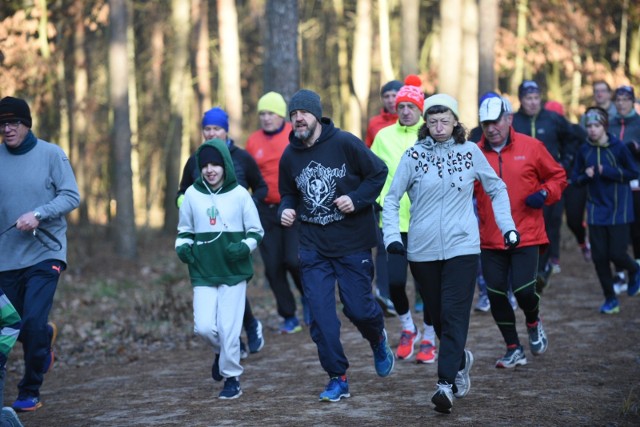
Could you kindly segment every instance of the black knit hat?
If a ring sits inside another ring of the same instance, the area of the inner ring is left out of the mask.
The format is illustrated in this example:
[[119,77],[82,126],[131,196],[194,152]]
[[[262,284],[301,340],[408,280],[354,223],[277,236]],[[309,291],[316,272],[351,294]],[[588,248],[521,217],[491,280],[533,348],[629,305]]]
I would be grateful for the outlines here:
[[32,125],[32,120],[29,105],[22,99],[11,97],[4,97],[0,102],[0,122],[15,121],[19,121],[30,129]]
[[380,91],[380,96],[383,96],[386,92],[390,91],[394,91],[396,92],[400,90],[400,89],[404,84],[404,83],[398,80],[392,80],[383,85]]
[[314,115],[319,122],[322,117],[322,109],[319,95],[311,90],[301,89],[293,95],[289,103],[289,118],[293,112],[297,110],[304,110]]
[[205,146],[198,152],[198,162],[199,168],[202,168],[210,163],[224,167],[224,161],[222,156],[220,152],[215,148],[211,146]]

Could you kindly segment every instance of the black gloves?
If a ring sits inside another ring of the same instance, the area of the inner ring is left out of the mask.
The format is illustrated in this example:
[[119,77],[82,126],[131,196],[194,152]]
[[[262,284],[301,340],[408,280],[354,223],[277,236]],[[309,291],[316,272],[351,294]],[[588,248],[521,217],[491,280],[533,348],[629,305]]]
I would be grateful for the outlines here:
[[515,230],[510,230],[504,234],[504,238],[505,244],[507,248],[512,249],[516,248],[520,242],[520,234]]
[[400,242],[396,241],[391,243],[386,247],[386,249],[387,253],[392,254],[405,255],[406,251],[402,243]]
[[525,200],[525,204],[530,207],[535,209],[539,209],[543,207],[545,201],[548,195],[547,190],[541,190],[528,196]]

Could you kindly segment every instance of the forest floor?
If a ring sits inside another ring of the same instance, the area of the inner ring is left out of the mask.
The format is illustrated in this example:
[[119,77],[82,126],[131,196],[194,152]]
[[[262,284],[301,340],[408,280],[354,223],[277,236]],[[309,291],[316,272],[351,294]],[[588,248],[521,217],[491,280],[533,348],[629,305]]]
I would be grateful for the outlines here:
[[[262,351],[245,359],[241,383],[244,393],[239,399],[227,401],[217,399],[222,383],[214,383],[210,376],[212,351],[192,335],[191,291],[185,267],[179,263],[173,249],[173,236],[143,235],[139,261],[122,261],[112,255],[101,232],[78,231],[71,235],[70,266],[59,285],[51,318],[59,326],[55,369],[47,375],[40,393],[44,406],[36,412],[19,414],[25,426],[268,426],[423,425],[640,426],[640,297],[621,296],[621,314],[606,316],[597,311],[603,299],[592,264],[585,262],[574,243],[567,236],[563,242],[562,268],[542,297],[541,312],[550,344],[547,352],[535,358],[529,351],[523,313],[517,311],[518,329],[529,363],[516,369],[496,370],[495,361],[505,353],[504,344],[490,313],[472,313],[467,347],[475,354],[469,395],[455,401],[451,416],[434,412],[430,400],[437,378],[437,365],[418,365],[413,361],[397,361],[393,374],[381,379],[375,373],[370,348],[351,323],[342,316],[342,340],[351,366],[348,372],[352,397],[333,404],[317,401],[328,379],[318,363],[316,349],[305,327],[304,332],[286,336],[277,333],[278,319],[272,294],[264,282],[260,259],[256,257],[256,277],[251,281],[248,292],[255,314],[264,323],[266,344]],[[4,394],[5,404],[10,404],[16,396],[16,384],[21,375],[21,347],[18,343],[10,356]],[[400,325],[397,317],[385,319],[393,348],[398,344]],[[415,314],[415,321],[421,325],[421,315]],[[407,287],[413,300],[412,286]]]

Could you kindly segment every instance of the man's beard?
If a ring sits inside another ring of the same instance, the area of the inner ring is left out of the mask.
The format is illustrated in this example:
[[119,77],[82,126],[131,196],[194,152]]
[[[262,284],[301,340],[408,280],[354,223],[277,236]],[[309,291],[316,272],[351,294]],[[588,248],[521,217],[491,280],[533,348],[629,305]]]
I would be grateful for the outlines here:
[[317,123],[314,123],[314,124],[310,126],[308,124],[306,130],[295,130],[294,132],[294,136],[304,142],[308,140],[314,133],[317,125]]

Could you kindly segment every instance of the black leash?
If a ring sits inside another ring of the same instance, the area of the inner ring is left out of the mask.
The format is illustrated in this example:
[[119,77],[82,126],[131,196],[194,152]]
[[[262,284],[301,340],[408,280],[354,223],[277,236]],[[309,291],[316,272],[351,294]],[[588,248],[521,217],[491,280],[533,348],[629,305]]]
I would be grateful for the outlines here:
[[[38,227],[32,231],[32,235],[46,248],[52,251],[58,251],[62,249],[62,243],[51,233],[45,229]],[[17,223],[15,223],[0,233],[0,237],[6,233],[13,228],[17,227]],[[50,242],[45,241],[40,234],[44,235]],[[51,242],[53,245],[52,247]]]

